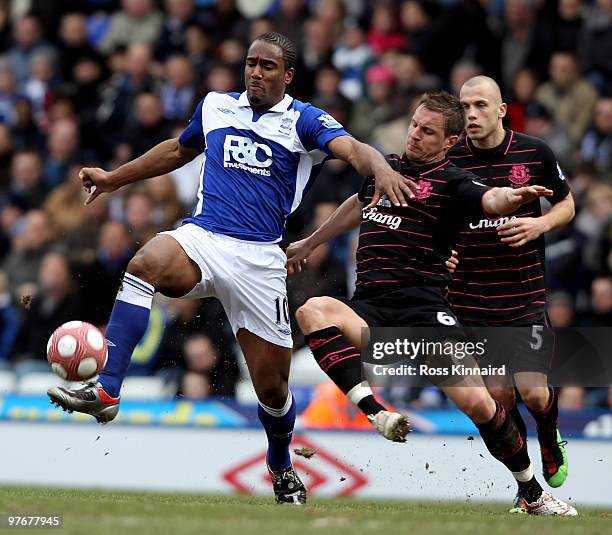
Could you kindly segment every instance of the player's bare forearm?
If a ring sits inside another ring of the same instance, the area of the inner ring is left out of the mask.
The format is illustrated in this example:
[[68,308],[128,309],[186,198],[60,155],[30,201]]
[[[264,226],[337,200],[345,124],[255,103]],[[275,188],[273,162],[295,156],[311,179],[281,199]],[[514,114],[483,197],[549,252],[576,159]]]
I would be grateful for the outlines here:
[[547,197],[552,195],[553,191],[541,186],[529,186],[515,189],[509,187],[493,188],[484,193],[482,200],[482,207],[485,212],[490,214],[503,215],[509,214],[514,212],[521,206],[535,200],[540,197]]
[[328,241],[359,226],[362,220],[363,203],[359,201],[357,193],[343,202],[328,218],[324,223],[307,238],[313,249],[319,245]]
[[363,176],[375,176],[375,193],[369,206],[374,206],[384,193],[395,206],[407,206],[407,200],[414,198],[414,193],[410,190],[420,188],[411,180],[394,171],[381,154],[370,146],[360,142],[349,136],[340,136],[329,142],[328,147],[334,156],[350,164]]
[[362,213],[363,203],[360,202],[357,195],[353,195],[335,210],[319,228],[308,237],[293,243],[288,246],[286,251],[287,259],[287,271],[289,275],[301,272],[303,267],[306,263],[308,258],[317,247],[343,233],[351,230],[360,224],[362,217]]
[[[340,148],[340,153],[348,163],[354,167],[362,176],[373,176],[385,169],[390,168],[382,154],[373,148],[366,144],[358,141],[353,138],[346,138],[342,137],[343,144],[338,144]],[[330,149],[333,150],[330,142]]]
[[110,193],[125,185],[145,179],[165,174],[182,166],[195,158],[199,152],[180,145],[177,137],[160,143],[141,156],[129,162],[110,172],[104,170],[100,168],[83,168],[79,173],[79,177],[89,194],[85,202],[87,206],[103,193]]
[[505,243],[511,247],[519,247],[538,238],[542,235],[552,230],[568,223],[572,218],[574,214],[574,207],[573,200],[569,194],[566,198],[553,206],[548,214],[536,218],[530,217],[524,217],[514,218],[497,228],[497,233],[502,243]]
[[506,190],[510,188],[493,188],[486,192],[485,192],[482,198],[482,207],[485,213],[495,215],[501,215],[513,212],[516,208],[508,206],[507,195]]
[[181,167],[195,158],[200,153],[197,150],[184,147],[178,142],[178,138],[174,138],[160,143],[139,157],[123,165],[111,172],[113,182],[119,187],[142,180],[165,174]]
[[566,197],[552,206],[548,213],[539,218],[544,228],[544,232],[549,232],[566,225],[575,217],[575,203],[570,192]]

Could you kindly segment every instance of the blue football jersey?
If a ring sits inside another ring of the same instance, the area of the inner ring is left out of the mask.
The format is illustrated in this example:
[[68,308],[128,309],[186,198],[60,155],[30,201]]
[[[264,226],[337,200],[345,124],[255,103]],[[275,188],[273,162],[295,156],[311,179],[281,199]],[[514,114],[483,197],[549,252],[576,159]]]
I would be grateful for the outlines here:
[[349,135],[336,120],[324,111],[287,95],[277,104],[261,115],[252,109],[245,93],[210,92],[198,105],[189,123],[179,138],[180,145],[202,151],[205,157],[200,173],[200,183],[196,204],[190,217],[182,223],[193,223],[210,231],[249,241],[268,242],[280,242],[286,219],[299,205],[303,196],[312,184],[322,164],[331,155],[326,143],[339,136]]

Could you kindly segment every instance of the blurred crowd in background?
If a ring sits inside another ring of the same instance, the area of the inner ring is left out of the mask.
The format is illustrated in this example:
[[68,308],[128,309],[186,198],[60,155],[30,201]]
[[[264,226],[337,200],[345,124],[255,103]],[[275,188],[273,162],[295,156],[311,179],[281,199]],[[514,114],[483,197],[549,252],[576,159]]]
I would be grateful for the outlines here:
[[[289,36],[298,46],[299,58],[290,94],[327,110],[356,137],[386,153],[403,153],[409,118],[421,93],[441,87],[457,94],[464,81],[480,73],[494,77],[503,89],[509,127],[544,139],[554,151],[570,183],[578,210],[571,225],[547,237],[546,265],[550,316],[554,326],[612,326],[612,0],[319,0],[62,0],[0,0],[0,365],[24,373],[46,367],[46,342],[51,332],[64,321],[79,318],[103,327],[110,313],[122,273],[133,253],[158,231],[175,227],[191,210],[198,184],[199,159],[178,171],[102,196],[86,208],[78,174],[82,166],[116,167],[181,132],[199,100],[209,91],[244,91],[243,62],[249,43],[259,34],[273,30]],[[196,302],[158,298],[147,333],[135,353],[130,372],[136,374],[166,373],[177,381],[179,395],[199,399],[212,395],[233,395],[239,373],[231,330],[216,300]],[[354,277],[354,237],[344,237],[315,251],[306,271],[288,280],[291,313],[312,295],[350,295]],[[306,235],[360,186],[362,178],[343,162],[329,161],[300,210],[288,222],[285,243]],[[612,394],[569,387],[561,395],[562,406],[575,409],[589,404],[612,405]],[[304,344],[296,328],[296,349]]]

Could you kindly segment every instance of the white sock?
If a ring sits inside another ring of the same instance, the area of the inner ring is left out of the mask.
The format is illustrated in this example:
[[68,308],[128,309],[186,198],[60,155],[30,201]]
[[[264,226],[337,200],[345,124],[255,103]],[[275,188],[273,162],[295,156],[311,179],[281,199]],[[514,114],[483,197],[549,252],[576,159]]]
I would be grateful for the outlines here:
[[363,387],[364,383],[359,383],[349,391],[346,395],[351,402],[355,405],[358,405],[359,402],[366,397],[374,394],[369,386],[364,386]]
[[116,299],[122,301],[149,309],[151,309],[153,297],[155,290],[153,286],[137,277],[126,272],[120,286]]
[[531,480],[534,476],[534,472],[531,463],[530,464],[525,470],[518,472],[512,472],[513,475],[516,480],[520,482],[527,482]]
[[264,404],[259,401],[259,405],[263,408],[264,411],[271,415],[279,418],[287,414],[291,406],[293,398],[292,397],[291,391],[289,391],[286,401],[283,407],[276,409],[268,406]]

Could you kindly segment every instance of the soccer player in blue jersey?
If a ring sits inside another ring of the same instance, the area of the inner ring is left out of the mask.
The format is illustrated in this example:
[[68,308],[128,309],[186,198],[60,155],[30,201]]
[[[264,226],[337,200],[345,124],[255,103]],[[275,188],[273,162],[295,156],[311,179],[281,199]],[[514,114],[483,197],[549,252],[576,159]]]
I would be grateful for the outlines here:
[[112,192],[130,183],[167,173],[205,153],[197,199],[192,215],[176,230],[160,233],[139,250],[128,266],[105,333],[109,348],[108,362],[97,380],[75,390],[52,386],[47,393],[53,402],[67,410],[91,414],[100,422],[110,422],[118,413],[120,390],[133,350],[146,330],[154,292],[173,297],[201,298],[214,295],[222,302],[243,353],[259,400],[258,415],[268,437],[267,459],[277,503],[305,503],[306,491],[291,463],[289,449],[295,418],[295,404],[288,386],[292,341],[287,305],[285,255],[278,245],[288,216],[296,209],[325,159],[333,156],[350,163],[360,174],[376,176],[375,204],[384,192],[393,203],[406,206],[416,185],[393,170],[376,150],[355,140],[326,112],[292,98],[285,92],[293,77],[296,54],[294,43],[282,35],[271,31],[256,38],[247,51],[244,94],[210,92],[199,104],[181,137],[164,141],[146,153],[111,172],[98,168],[82,168],[80,178],[90,193],[85,204],[93,202],[101,193]]

